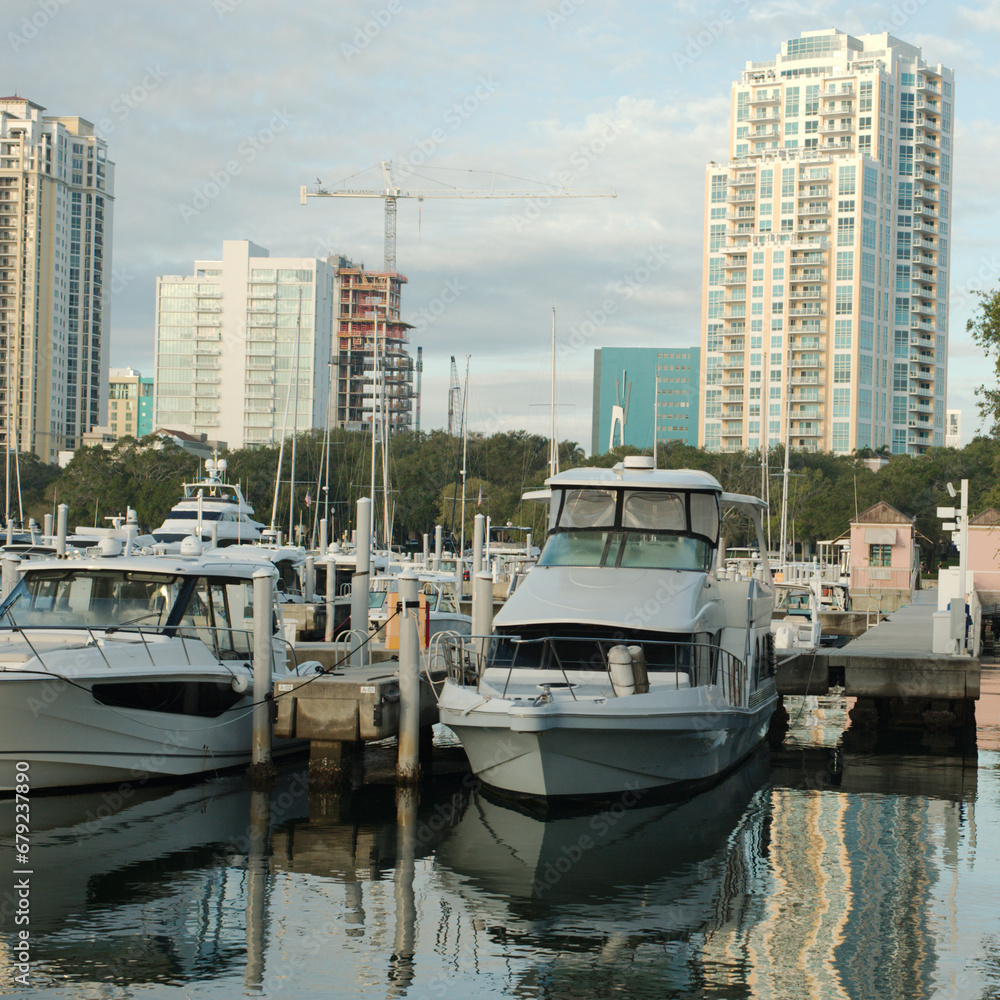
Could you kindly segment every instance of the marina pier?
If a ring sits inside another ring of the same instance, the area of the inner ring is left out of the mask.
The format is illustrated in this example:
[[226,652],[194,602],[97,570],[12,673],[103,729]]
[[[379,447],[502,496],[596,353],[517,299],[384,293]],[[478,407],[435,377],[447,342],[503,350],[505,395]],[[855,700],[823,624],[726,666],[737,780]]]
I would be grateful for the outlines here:
[[976,656],[932,654],[932,617],[937,607],[935,590],[916,591],[911,602],[890,614],[887,619],[840,648],[827,648],[795,654],[777,665],[777,687],[780,695],[821,695],[841,685],[846,696],[858,699],[851,716],[855,724],[872,728],[923,726],[930,729],[949,729],[964,726],[973,716],[973,704],[980,696],[980,661]]

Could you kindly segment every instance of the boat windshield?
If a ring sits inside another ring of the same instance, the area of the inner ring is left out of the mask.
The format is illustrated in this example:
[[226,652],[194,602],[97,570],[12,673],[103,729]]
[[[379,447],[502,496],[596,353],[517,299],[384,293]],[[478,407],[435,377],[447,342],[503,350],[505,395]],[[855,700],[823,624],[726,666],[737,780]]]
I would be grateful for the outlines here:
[[0,606],[0,613],[19,626],[102,628],[134,622],[154,629],[164,624],[182,589],[184,578],[170,574],[105,570],[56,569],[28,573]]
[[554,532],[549,537],[538,560],[538,566],[577,566],[695,570],[705,572],[711,568],[714,550],[704,539],[672,533],[609,531],[580,529]]
[[705,571],[711,569],[719,528],[719,499],[717,493],[680,490],[609,488],[562,489],[560,498],[553,497],[554,523],[538,562],[538,566],[599,566],[694,570]]

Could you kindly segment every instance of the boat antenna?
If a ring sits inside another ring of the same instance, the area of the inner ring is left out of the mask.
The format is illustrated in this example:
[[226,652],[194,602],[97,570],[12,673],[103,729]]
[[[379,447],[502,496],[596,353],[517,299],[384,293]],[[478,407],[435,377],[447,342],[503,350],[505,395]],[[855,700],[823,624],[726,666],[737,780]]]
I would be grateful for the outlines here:
[[550,445],[550,476],[556,475],[559,470],[559,466],[556,421],[556,408],[557,404],[556,393],[556,309],[553,305],[552,310],[551,359],[551,384]]
[[299,367],[301,336],[302,288],[300,284],[298,292],[298,310],[296,328],[296,343],[294,369],[294,384],[295,413],[293,419],[292,444],[290,479],[289,544],[292,544],[294,537],[295,481],[298,406],[299,400]]

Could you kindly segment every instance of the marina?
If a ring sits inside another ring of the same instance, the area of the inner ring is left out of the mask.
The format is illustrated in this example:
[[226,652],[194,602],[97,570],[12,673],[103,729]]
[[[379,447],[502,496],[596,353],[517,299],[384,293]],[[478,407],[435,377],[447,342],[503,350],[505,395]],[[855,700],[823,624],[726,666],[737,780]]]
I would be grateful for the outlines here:
[[[131,787],[33,800],[33,849],[47,860],[32,876],[32,997],[208,996],[399,997],[459,990],[465,996],[687,996],[789,998],[883,996],[981,998],[1000,988],[995,900],[1000,888],[1000,864],[991,845],[1000,837],[1000,674],[986,669],[973,752],[935,741],[853,730],[843,696],[790,698],[790,729],[782,749],[764,752],[709,792],[681,803],[614,802],[582,814],[542,818],[491,798],[468,773],[455,741],[436,733],[434,778],[417,793],[394,790],[394,745],[373,743],[365,753],[370,785],[338,794],[310,793],[304,764],[284,765],[270,792],[254,792],[240,775],[218,777],[183,787]],[[0,866],[12,868],[13,801],[0,802]],[[15,931],[10,895],[0,907],[0,931]],[[17,996],[13,967],[0,966],[0,988]]]

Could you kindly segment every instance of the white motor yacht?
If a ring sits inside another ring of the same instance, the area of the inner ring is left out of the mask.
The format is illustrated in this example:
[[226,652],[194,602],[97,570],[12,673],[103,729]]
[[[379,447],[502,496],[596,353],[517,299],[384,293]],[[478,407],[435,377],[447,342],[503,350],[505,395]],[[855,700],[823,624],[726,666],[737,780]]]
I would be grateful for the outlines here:
[[225,459],[205,461],[206,475],[203,479],[183,484],[183,493],[162,524],[151,533],[156,542],[175,548],[190,535],[219,547],[235,544],[257,542],[260,538],[263,524],[253,519],[254,509],[245,499],[239,486],[225,481],[224,475],[228,466]]
[[[185,545],[190,554],[30,561],[20,581],[0,606],[0,793],[14,788],[18,767],[29,769],[31,787],[36,790],[197,774],[245,764],[250,761],[252,724],[253,572],[269,564],[261,558],[229,559],[206,553],[193,540]],[[272,674],[278,680],[289,674],[285,645],[276,632],[272,645]],[[275,743],[276,753],[289,747]]]
[[761,500],[725,493],[715,478],[697,470],[655,470],[649,457],[634,457],[611,469],[577,469],[551,476],[549,531],[538,562],[495,617],[491,639],[448,645],[449,673],[439,701],[440,719],[461,739],[475,773],[488,785],[515,796],[582,797],[661,787],[689,790],[711,783],[743,760],[765,737],[777,700],[771,632],[772,586],[766,561],[753,578],[734,578],[715,570],[723,510],[733,508],[750,517],[762,552]]

